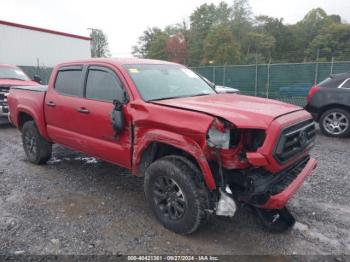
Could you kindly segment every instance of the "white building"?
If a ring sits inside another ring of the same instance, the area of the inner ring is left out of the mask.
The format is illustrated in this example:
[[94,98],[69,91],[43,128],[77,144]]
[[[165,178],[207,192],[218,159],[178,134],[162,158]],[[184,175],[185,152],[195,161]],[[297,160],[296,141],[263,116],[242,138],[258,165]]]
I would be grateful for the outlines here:
[[76,35],[40,28],[4,21],[0,21],[0,64],[11,64],[21,66],[31,66],[52,67],[57,64],[66,61],[78,59],[85,59],[91,57],[90,48],[90,42],[91,38],[83,36]]

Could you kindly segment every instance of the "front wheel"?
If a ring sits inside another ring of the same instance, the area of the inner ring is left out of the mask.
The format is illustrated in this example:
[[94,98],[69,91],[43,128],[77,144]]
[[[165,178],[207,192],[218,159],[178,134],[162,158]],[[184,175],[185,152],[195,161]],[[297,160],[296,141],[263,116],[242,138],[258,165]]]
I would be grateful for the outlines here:
[[35,164],[44,164],[51,158],[52,150],[52,145],[43,138],[40,134],[34,122],[35,121],[28,121],[23,125],[22,132],[22,137],[23,147],[27,157],[29,161]]
[[206,209],[208,209],[208,191],[202,180],[199,176],[200,172],[195,165],[188,164],[188,160],[181,157],[173,156],[168,156],[158,160],[149,166],[146,172],[144,187],[146,198],[152,210],[157,218],[163,226],[170,230],[180,234],[189,234],[195,231],[200,225],[206,221],[207,217]]
[[334,108],[329,110],[328,110],[322,114],[319,124],[320,124],[320,128],[323,134],[327,136],[336,137],[345,137],[349,135],[350,135],[350,113],[343,109],[338,108]]

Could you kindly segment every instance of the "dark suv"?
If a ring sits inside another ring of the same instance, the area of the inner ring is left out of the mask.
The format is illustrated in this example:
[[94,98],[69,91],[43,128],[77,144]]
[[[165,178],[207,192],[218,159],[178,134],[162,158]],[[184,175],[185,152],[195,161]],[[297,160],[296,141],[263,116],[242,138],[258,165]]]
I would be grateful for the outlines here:
[[315,121],[319,122],[321,131],[327,136],[338,137],[350,136],[350,72],[332,75],[320,83],[311,88],[307,98],[308,103],[306,109],[312,114]]

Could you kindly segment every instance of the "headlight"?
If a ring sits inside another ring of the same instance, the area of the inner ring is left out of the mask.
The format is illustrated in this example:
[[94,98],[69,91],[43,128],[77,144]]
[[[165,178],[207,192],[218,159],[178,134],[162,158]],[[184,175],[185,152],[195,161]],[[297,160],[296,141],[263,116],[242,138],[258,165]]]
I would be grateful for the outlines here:
[[218,119],[215,119],[212,124],[208,131],[207,136],[207,141],[209,146],[211,147],[223,149],[229,149],[230,145],[230,128],[223,122]]

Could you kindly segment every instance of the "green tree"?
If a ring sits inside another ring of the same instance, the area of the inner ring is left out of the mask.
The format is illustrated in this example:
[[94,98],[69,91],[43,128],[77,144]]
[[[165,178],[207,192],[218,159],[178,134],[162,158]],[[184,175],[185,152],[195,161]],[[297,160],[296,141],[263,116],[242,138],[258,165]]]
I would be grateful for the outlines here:
[[200,64],[203,59],[204,49],[204,42],[208,34],[212,27],[222,24],[229,25],[232,13],[232,9],[225,2],[221,2],[216,6],[213,4],[204,4],[200,6],[191,14],[190,19],[190,29],[187,35],[188,48],[189,54],[189,65],[196,65]]
[[332,24],[332,20],[328,16],[324,10],[320,8],[317,8],[310,10],[302,20],[292,27],[292,29],[295,39],[295,44],[294,48],[296,51],[294,56],[299,58],[302,62],[303,61],[307,60],[307,56],[305,56],[305,51],[309,45],[320,32],[325,28]]
[[203,57],[203,52],[204,42],[211,27],[217,19],[216,14],[216,8],[214,4],[204,4],[199,7],[191,14],[190,19],[190,23],[191,29],[189,33],[188,43],[189,47],[189,65],[196,65],[200,64]]
[[244,33],[250,31],[252,24],[252,13],[251,8],[249,4],[249,0],[234,0],[233,6],[232,9],[232,27],[233,33],[238,42],[240,43]]
[[139,40],[137,45],[133,47],[133,51],[132,52],[135,56],[143,58],[157,59],[166,60],[168,59],[168,55],[166,49],[166,43],[169,36],[167,33],[156,27],[152,27],[154,28],[149,28],[143,32],[143,35],[139,37]]
[[319,61],[330,61],[333,56],[336,60],[345,61],[350,60],[350,25],[346,24],[338,24],[334,23],[329,26],[321,31],[320,34],[315,37],[305,52],[307,56],[310,60],[314,59],[316,53],[320,54],[319,55]]
[[91,38],[91,56],[94,57],[109,57],[110,55],[108,40],[106,35],[103,31],[99,29],[95,29],[91,28],[90,36]]
[[204,42],[204,55],[202,63],[205,64],[211,63],[219,65],[226,64],[238,64],[240,61],[240,56],[239,47],[235,41],[232,32],[228,26],[224,25],[217,25],[210,30]]
[[289,27],[283,24],[283,19],[275,18],[267,16],[257,16],[256,19],[256,29],[257,31],[273,37],[275,41],[275,43],[271,50],[271,61],[278,62],[287,62],[294,57],[293,56],[289,56],[294,49],[294,36],[291,31]]
[[248,32],[245,37],[244,42],[246,42],[245,46],[246,52],[243,59],[242,63],[257,63],[255,62],[262,63],[269,62],[271,59],[271,55],[275,47],[276,41],[274,37],[265,33],[255,32]]

